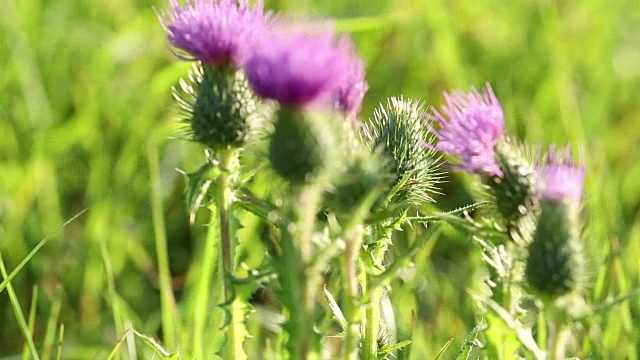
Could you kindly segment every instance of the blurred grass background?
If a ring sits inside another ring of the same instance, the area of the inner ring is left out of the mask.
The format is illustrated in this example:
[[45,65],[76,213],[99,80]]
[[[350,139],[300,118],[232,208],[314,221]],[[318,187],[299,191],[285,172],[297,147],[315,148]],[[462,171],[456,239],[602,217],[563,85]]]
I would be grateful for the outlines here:
[[[190,66],[173,58],[152,8],[164,8],[162,0],[2,0],[0,15],[0,248],[9,273],[41,239],[86,206],[90,210],[55,236],[11,282],[26,314],[34,285],[38,287],[35,339],[37,347],[52,343],[57,323],[64,323],[64,358],[104,358],[118,340],[120,320],[114,320],[114,309],[136,329],[153,337],[159,334],[160,317],[151,204],[151,181],[159,181],[175,288],[179,293],[187,269],[202,245],[202,229],[190,226],[182,201],[183,178],[174,168],[193,170],[202,157],[196,146],[170,138],[177,124],[170,89]],[[504,106],[510,134],[535,144],[571,144],[583,148],[587,170],[585,220],[585,238],[591,251],[592,301],[598,304],[639,287],[640,268],[640,61],[640,2],[593,0],[578,2],[545,0],[520,2],[457,0],[352,0],[338,1],[282,0],[266,2],[269,8],[307,15],[338,17],[341,30],[351,31],[366,63],[370,88],[362,115],[366,119],[377,104],[392,95],[403,94],[439,106],[444,90],[484,86],[489,81]],[[479,251],[469,240],[452,232],[418,257],[416,275],[397,281],[393,294],[401,341],[415,329],[414,344],[403,356],[419,359],[432,358],[448,339],[455,338],[452,348],[458,348],[476,322],[473,303],[464,291],[478,281]],[[636,296],[583,327],[585,358],[638,359],[640,351],[640,301]],[[23,344],[6,291],[0,294],[0,356],[20,353]],[[459,179],[453,176],[438,201],[444,210],[472,201]],[[161,170],[149,173],[149,161],[153,161],[157,149]]]

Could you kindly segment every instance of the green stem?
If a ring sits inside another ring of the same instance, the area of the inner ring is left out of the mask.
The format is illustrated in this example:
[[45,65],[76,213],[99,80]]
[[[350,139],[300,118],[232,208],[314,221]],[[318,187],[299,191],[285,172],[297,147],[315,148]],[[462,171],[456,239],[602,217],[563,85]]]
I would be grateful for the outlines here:
[[346,239],[346,247],[343,260],[343,271],[346,282],[346,289],[345,294],[346,300],[343,306],[343,311],[347,325],[345,329],[345,335],[343,351],[343,358],[346,360],[358,360],[358,340],[360,333],[360,328],[362,317],[359,304],[359,294],[357,274],[357,266],[360,248],[362,243],[363,227],[359,224]]
[[210,290],[211,279],[216,267],[218,255],[218,232],[215,226],[218,219],[218,210],[213,206],[209,206],[210,212],[209,228],[203,250],[204,252],[199,271],[197,285],[197,289],[195,293],[193,317],[193,344],[194,358],[203,360],[205,352],[203,340],[209,312],[209,306],[210,302],[218,300],[222,303],[222,299],[210,299],[211,294],[219,294],[223,292],[223,287],[222,282],[216,283],[217,289]]
[[366,307],[365,314],[365,320],[362,349],[363,354],[361,358],[365,360],[372,360],[377,359],[378,343],[378,334],[380,323],[380,303],[382,295],[382,288],[378,287],[369,290],[369,300]]
[[319,353],[317,349],[314,329],[314,318],[315,302],[317,291],[316,289],[318,282],[316,274],[311,274],[305,269],[305,275],[301,278],[302,294],[302,305],[303,303],[302,314],[301,331],[296,338],[298,346],[299,359],[304,360],[314,360],[319,359]]
[[514,269],[514,263],[512,262],[507,270],[506,276],[504,280],[504,289],[503,287],[504,295],[504,302],[503,307],[508,311],[511,316],[516,317],[517,313],[517,307],[520,300],[520,292],[517,284],[514,278],[516,269]]
[[549,321],[549,339],[547,345],[547,353],[549,358],[555,360],[561,360],[565,359],[567,327],[563,321]]
[[298,190],[300,190],[294,204],[293,213],[295,221],[295,230],[292,235],[299,252],[300,262],[302,266],[299,287],[301,291],[300,296],[300,308],[291,310],[299,314],[292,314],[293,320],[298,322],[300,331],[290,335],[290,341],[295,345],[295,353],[291,355],[293,359],[308,360],[319,359],[318,343],[314,331],[314,313],[316,302],[317,289],[321,276],[310,266],[313,253],[313,238],[316,213],[320,199],[320,190],[314,186],[307,186]]
[[[223,267],[225,271],[225,275],[232,275],[234,270],[232,247],[232,241],[230,228],[229,213],[231,202],[231,190],[228,185],[230,176],[233,172],[234,152],[229,150],[221,150],[219,161],[220,173],[217,179],[217,193],[216,202],[218,210],[222,260]],[[227,299],[231,294],[231,286],[225,286],[225,292]],[[226,279],[224,285],[230,285]]]
[[220,152],[219,161],[220,173],[217,179],[217,195],[216,200],[219,218],[219,224],[221,247],[221,254],[224,278],[223,281],[225,302],[229,308],[227,315],[226,351],[225,356],[229,359],[246,359],[246,355],[242,347],[245,335],[247,334],[244,317],[244,305],[240,300],[236,298],[233,289],[233,285],[230,280],[235,271],[234,258],[234,248],[233,239],[231,234],[230,211],[233,199],[232,191],[229,185],[231,178],[235,171],[235,164],[237,161],[237,151],[226,149]]

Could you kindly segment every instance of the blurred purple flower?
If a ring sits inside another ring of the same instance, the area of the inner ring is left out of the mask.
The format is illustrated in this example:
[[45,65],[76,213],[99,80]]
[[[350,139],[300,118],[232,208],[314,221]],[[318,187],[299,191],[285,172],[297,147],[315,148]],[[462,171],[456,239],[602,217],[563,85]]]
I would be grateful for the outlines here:
[[584,166],[577,166],[571,157],[570,147],[568,147],[563,151],[557,151],[551,148],[547,156],[547,161],[541,169],[542,179],[542,198],[560,201],[567,201],[578,206],[582,196],[585,171]]
[[[351,69],[353,56],[353,46],[349,38],[336,36],[333,26],[318,24],[308,26],[280,21],[274,23],[272,28],[261,36],[252,55],[245,65],[245,72],[249,82],[257,94],[265,98],[276,100],[283,104],[296,107],[318,106],[332,107],[336,94],[344,83]],[[349,106],[354,107],[355,100]]]
[[504,133],[504,120],[503,109],[488,83],[484,94],[480,94],[474,87],[469,94],[458,91],[444,94],[446,103],[442,108],[442,114],[434,109],[432,110],[440,129],[434,131],[438,141],[434,148],[458,158],[463,162],[458,166],[468,172],[483,174],[502,177],[502,172],[496,160],[494,149],[497,143]]
[[368,85],[365,79],[365,71],[362,59],[354,55],[349,66],[349,70],[345,78],[339,88],[336,95],[337,109],[343,111],[353,118],[357,117],[361,109],[365,93],[368,89]]
[[266,24],[262,0],[258,0],[254,6],[250,8],[250,0],[186,0],[186,5],[182,6],[177,0],[169,0],[170,9],[158,14],[159,19],[167,34],[169,42],[175,47],[189,54],[176,53],[179,58],[187,60],[198,60],[204,63],[221,66],[231,61],[235,67],[240,67],[249,55],[256,41],[257,37],[265,29]]

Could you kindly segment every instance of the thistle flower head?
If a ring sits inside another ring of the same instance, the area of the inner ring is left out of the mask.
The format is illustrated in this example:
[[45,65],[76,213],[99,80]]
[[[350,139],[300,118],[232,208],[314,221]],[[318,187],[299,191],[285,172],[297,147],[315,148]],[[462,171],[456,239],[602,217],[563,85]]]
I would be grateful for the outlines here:
[[525,275],[532,290],[552,299],[573,291],[581,291],[586,280],[585,261],[580,234],[579,218],[577,209],[581,198],[584,173],[584,166],[577,167],[571,158],[569,146],[560,152],[553,148],[548,152],[546,162],[539,170],[542,178],[542,185],[540,190],[541,202],[541,208],[532,242],[529,247]]
[[486,92],[481,94],[475,88],[466,94],[460,91],[444,94],[446,103],[440,112],[434,109],[433,114],[441,129],[433,131],[439,140],[435,147],[443,152],[461,159],[460,168],[468,172],[502,176],[502,172],[496,160],[494,149],[498,141],[502,137],[504,130],[504,117],[502,107],[487,83]]
[[332,26],[326,24],[306,25],[281,21],[274,22],[272,27],[261,35],[252,55],[245,65],[245,72],[250,83],[257,94],[265,98],[276,100],[287,106],[296,107],[318,106],[328,108],[333,106],[334,96],[345,83],[353,62],[354,55],[352,42],[347,38],[337,36]]
[[568,147],[562,151],[550,150],[547,156],[547,161],[541,170],[543,182],[541,192],[542,198],[559,201],[567,201],[573,204],[579,204],[582,194],[585,171],[584,166],[577,166],[572,159],[570,153],[570,148]]
[[188,54],[177,53],[178,57],[188,60],[197,60],[207,64],[221,66],[230,61],[239,68],[246,59],[255,43],[257,37],[264,29],[266,25],[262,0],[258,0],[252,8],[249,0],[186,0],[184,7],[176,0],[169,0],[170,9],[158,14],[161,23],[167,34],[169,42],[176,48]]
[[336,107],[353,118],[356,118],[361,109],[365,93],[368,89],[368,85],[365,79],[364,63],[359,57],[353,56],[349,65],[349,69],[342,83],[339,87],[336,94]]

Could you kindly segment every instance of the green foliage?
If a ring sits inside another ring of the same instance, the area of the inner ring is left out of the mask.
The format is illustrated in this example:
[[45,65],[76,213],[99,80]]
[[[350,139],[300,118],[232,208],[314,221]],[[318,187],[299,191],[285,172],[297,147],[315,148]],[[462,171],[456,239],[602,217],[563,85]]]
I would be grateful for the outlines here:
[[467,360],[472,359],[473,350],[479,348],[478,340],[477,340],[480,329],[476,327],[477,328],[473,328],[465,340],[463,344],[455,358],[457,360]]
[[332,190],[330,189],[326,200],[330,209],[338,214],[342,214],[346,216],[352,216],[354,210],[358,209],[364,202],[368,202],[366,210],[380,204],[381,198],[385,192],[389,190],[391,178],[384,169],[385,163],[377,152],[371,153],[360,149],[351,154],[349,159],[344,160],[347,162],[346,169],[338,175]]
[[210,173],[214,169],[214,165],[209,160],[201,165],[198,170],[184,174],[187,178],[187,185],[185,191],[185,196],[186,208],[188,209],[191,223],[195,222],[195,215],[201,207],[211,201],[209,190],[212,182]]

